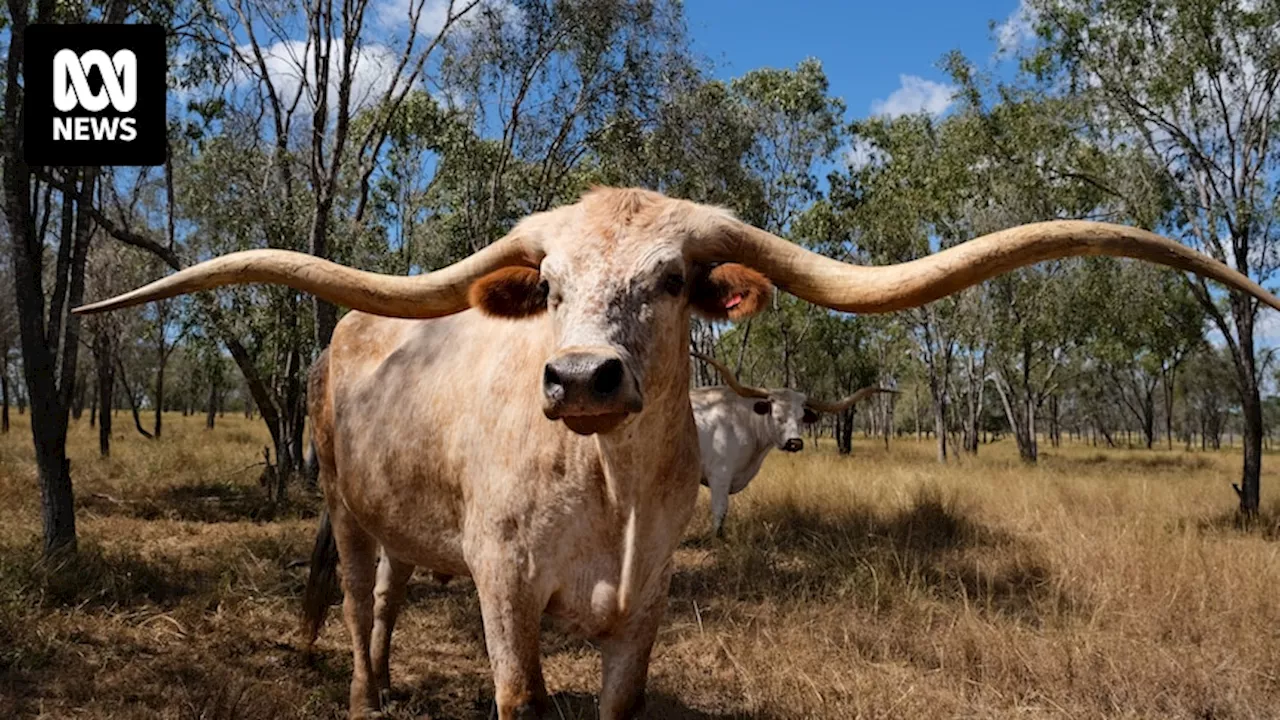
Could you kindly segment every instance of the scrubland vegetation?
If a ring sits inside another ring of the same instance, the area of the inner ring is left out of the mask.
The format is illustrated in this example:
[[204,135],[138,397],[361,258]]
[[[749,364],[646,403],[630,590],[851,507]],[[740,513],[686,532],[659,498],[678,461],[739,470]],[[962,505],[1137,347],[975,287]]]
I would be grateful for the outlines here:
[[[979,456],[940,466],[931,443],[895,440],[889,450],[858,435],[852,457],[839,456],[828,442],[798,455],[772,454],[752,487],[734,498],[724,542],[709,540],[705,492],[676,560],[677,570],[650,677],[651,718],[1139,717],[1272,718],[1280,704],[1280,605],[1274,598],[1280,582],[1280,484],[1272,470],[1264,480],[1263,512],[1250,527],[1238,527],[1229,482],[1238,477],[1239,453],[1101,449],[1076,443],[1045,450],[1035,467],[1020,462],[1012,440],[980,447]],[[24,415],[0,441],[0,488],[9,503],[0,531],[0,705],[11,718],[341,718],[351,670],[346,634],[335,611],[311,654],[299,642],[297,613],[319,502],[296,490],[286,510],[274,511],[258,481],[262,446],[270,441],[260,423],[228,416],[207,432],[203,418],[174,415],[160,441],[118,432],[111,459],[98,458],[96,436],[84,422],[71,424],[70,451],[76,474],[80,551],[65,561],[42,560],[38,487]],[[391,718],[484,718],[493,700],[477,601],[465,578],[443,586],[420,572],[396,633]],[[543,642],[547,680],[562,718],[593,718],[599,658],[589,643],[565,637],[548,625]]]

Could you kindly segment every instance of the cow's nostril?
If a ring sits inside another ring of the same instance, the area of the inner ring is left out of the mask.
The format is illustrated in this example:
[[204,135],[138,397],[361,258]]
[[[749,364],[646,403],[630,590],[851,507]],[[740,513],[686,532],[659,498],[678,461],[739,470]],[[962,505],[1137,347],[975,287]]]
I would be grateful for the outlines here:
[[561,376],[552,365],[549,363],[544,366],[544,377],[543,381],[544,391],[549,394],[556,392],[563,394],[563,382]]
[[593,373],[591,380],[591,390],[598,397],[610,397],[616,394],[623,384],[624,370],[622,362],[616,358],[611,358],[600,364]]

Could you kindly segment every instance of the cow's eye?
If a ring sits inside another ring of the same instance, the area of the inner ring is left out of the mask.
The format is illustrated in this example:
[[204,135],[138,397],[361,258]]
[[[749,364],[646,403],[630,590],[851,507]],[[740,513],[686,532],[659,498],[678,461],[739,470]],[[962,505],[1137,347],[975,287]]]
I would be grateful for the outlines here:
[[550,292],[550,288],[548,280],[543,279],[539,282],[538,287],[539,291],[544,301],[548,298]]
[[683,292],[685,285],[685,280],[684,276],[678,273],[671,273],[664,278],[663,287],[666,292],[672,296],[678,296]]

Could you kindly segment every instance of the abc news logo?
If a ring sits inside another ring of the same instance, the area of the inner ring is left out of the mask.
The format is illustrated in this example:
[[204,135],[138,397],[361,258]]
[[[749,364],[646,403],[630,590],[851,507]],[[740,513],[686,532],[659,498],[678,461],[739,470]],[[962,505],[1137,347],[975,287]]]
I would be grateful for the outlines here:
[[165,84],[166,66],[164,29],[157,25],[32,25],[26,30],[24,63],[26,79],[25,158],[29,165],[163,165],[166,152]]

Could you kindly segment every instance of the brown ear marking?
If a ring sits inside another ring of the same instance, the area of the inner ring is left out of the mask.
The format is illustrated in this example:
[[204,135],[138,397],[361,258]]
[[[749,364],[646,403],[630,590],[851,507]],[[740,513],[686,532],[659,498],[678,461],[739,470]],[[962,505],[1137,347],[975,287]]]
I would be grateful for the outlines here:
[[468,291],[469,304],[490,316],[515,319],[536,315],[546,310],[546,297],[541,284],[540,273],[535,269],[519,266],[502,268],[484,276],[472,283]]
[[735,320],[747,318],[765,309],[773,287],[767,277],[755,270],[737,263],[725,263],[698,273],[691,289],[690,302],[699,314],[711,320]]

